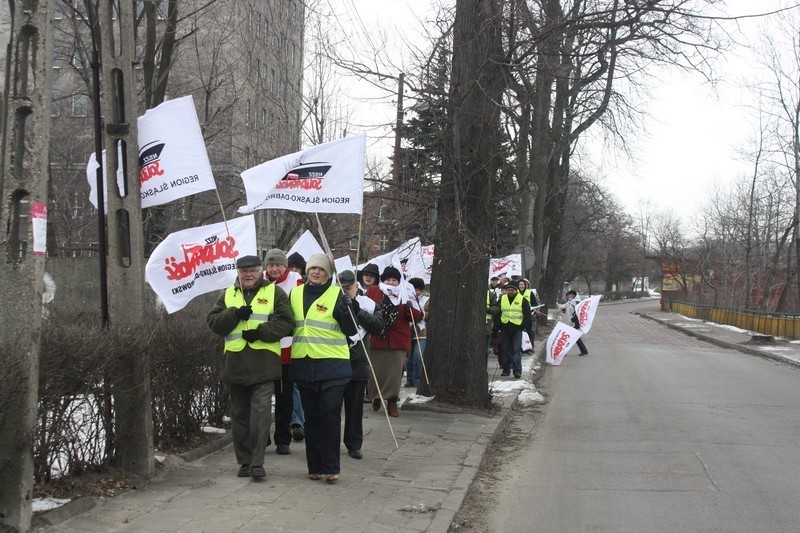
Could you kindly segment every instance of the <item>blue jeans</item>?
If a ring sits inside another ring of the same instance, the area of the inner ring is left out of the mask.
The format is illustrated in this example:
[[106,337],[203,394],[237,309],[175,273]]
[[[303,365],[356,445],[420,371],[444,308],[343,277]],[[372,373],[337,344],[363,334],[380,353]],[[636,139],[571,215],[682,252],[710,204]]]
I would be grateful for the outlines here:
[[509,373],[513,370],[514,374],[522,374],[521,359],[521,346],[522,330],[515,331],[502,331],[502,365],[503,373]]
[[413,385],[417,385],[419,382],[423,373],[423,369],[420,348],[421,348],[423,355],[426,344],[426,338],[421,338],[418,345],[417,339],[412,339],[412,348],[410,357],[407,358],[405,366],[406,368],[407,381]]
[[294,425],[304,426],[305,417],[300,395],[299,391],[296,385],[294,385],[293,396],[293,407],[291,420],[291,424]]

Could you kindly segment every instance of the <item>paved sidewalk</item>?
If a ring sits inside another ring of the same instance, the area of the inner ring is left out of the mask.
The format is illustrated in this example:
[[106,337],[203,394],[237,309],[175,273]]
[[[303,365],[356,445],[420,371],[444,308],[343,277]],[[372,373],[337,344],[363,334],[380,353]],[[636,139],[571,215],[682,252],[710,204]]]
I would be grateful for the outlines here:
[[[113,498],[76,500],[63,508],[36,515],[38,530],[57,531],[337,531],[417,531],[446,532],[479,468],[483,456],[494,436],[503,429],[509,412],[526,381],[503,378],[492,386],[499,409],[495,414],[449,408],[437,410],[436,404],[410,404],[412,389],[403,389],[400,418],[390,418],[400,448],[395,450],[383,410],[375,412],[365,403],[363,460],[349,458],[343,446],[340,482],[334,485],[307,479],[304,443],[292,443],[289,456],[276,456],[274,445],[268,449],[265,466],[269,477],[262,481],[236,477],[237,466],[231,445],[189,463],[175,456],[168,458],[164,469],[154,481],[141,488]],[[495,361],[489,361],[489,380],[500,380]],[[523,360],[525,371],[524,377],[529,379],[533,356],[524,356]]]
[[724,348],[733,349],[746,353],[759,356],[790,365],[800,367],[800,341],[794,340],[789,340],[777,337],[771,342],[758,342],[753,340],[753,336],[761,335],[730,326],[712,323],[697,319],[688,318],[679,314],[659,311],[655,312],[639,313],[666,326]]

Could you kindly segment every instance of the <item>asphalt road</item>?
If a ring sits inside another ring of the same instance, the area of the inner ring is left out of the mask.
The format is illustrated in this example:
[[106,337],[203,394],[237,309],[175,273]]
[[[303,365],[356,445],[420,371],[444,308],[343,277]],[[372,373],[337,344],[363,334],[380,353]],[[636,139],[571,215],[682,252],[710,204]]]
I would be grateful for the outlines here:
[[800,371],[761,358],[715,347],[630,313],[637,310],[657,309],[657,301],[601,306],[590,333],[584,337],[591,355],[579,358],[575,346],[560,367],[550,367],[539,385],[550,399],[528,441],[505,459],[485,521],[490,531],[611,531],[615,532],[670,531],[800,531]]

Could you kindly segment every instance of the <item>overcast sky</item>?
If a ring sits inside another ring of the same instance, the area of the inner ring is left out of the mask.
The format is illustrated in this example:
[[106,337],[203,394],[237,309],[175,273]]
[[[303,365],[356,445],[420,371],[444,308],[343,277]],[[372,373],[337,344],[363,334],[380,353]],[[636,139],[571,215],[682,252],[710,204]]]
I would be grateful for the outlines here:
[[[633,162],[613,150],[604,149],[599,142],[587,142],[585,154],[578,163],[582,170],[602,178],[604,184],[631,213],[638,211],[639,199],[649,200],[660,208],[672,210],[687,221],[705,200],[712,183],[730,181],[751,171],[750,166],[739,157],[740,150],[747,146],[753,130],[751,115],[746,106],[754,104],[754,96],[740,89],[743,79],[752,80],[747,50],[738,48],[717,64],[718,83],[713,87],[698,76],[688,76],[684,73],[664,71],[656,73],[661,80],[653,85],[651,100],[645,103],[652,118],[647,124],[647,132],[640,132],[631,143],[638,158]],[[419,42],[424,31],[420,22],[430,16],[430,2],[418,0],[329,0],[330,5],[339,15],[337,24],[353,34],[348,47],[355,50],[380,40],[383,32],[399,64],[407,62],[402,53],[407,42]],[[390,148],[391,131],[386,127],[394,118],[394,103],[390,98],[362,100],[357,104],[355,115],[367,131],[372,143],[367,157],[379,155]],[[795,0],[728,0],[725,12],[728,16],[749,15],[795,4]],[[766,20],[746,19],[725,26],[742,43],[755,43]],[[351,94],[374,94],[370,88],[359,83]]]

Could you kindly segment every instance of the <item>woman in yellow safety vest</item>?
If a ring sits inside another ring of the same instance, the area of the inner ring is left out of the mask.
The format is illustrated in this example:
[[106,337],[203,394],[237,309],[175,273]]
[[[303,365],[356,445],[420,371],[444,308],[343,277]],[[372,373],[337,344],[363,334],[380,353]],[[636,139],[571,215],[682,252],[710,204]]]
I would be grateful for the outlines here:
[[305,434],[308,477],[315,480],[325,478],[328,483],[335,483],[339,480],[340,466],[341,414],[344,390],[352,375],[348,338],[358,333],[355,317],[358,312],[358,304],[350,300],[337,285],[332,285],[333,264],[325,254],[314,254],[306,262],[307,283],[293,289],[289,297],[295,322],[291,351],[290,378],[298,386],[305,415]]

